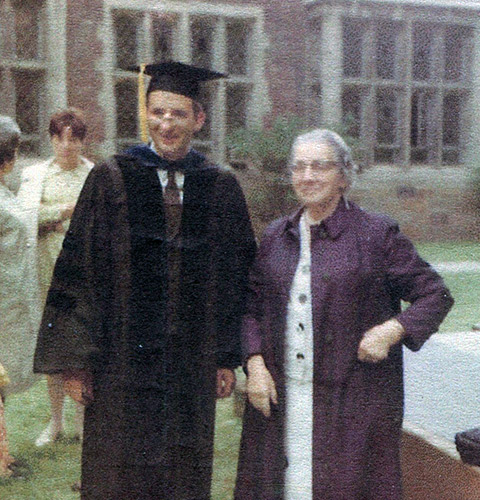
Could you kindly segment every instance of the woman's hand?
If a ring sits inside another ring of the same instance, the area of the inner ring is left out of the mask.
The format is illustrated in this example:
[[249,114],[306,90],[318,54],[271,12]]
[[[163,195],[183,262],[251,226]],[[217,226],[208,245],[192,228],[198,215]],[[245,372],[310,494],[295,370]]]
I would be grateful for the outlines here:
[[382,324],[375,326],[367,331],[364,335],[360,343],[358,350],[358,360],[365,362],[376,363],[387,358],[391,347],[401,341],[404,333],[404,327],[395,319],[391,319]]
[[270,417],[271,413],[271,408],[270,403],[277,404],[278,400],[275,384],[271,375],[266,367],[262,355],[254,355],[248,360],[247,365],[248,374],[247,383],[247,392],[248,398],[251,404],[266,417]]

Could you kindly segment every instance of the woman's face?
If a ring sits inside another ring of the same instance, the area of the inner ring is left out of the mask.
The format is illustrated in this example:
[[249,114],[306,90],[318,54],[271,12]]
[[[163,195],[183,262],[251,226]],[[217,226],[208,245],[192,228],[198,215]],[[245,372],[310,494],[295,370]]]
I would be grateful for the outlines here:
[[56,160],[61,166],[70,166],[74,167],[78,165],[80,156],[83,146],[83,141],[73,135],[71,127],[64,127],[62,130],[60,135],[54,135],[51,137],[51,141]]
[[294,151],[292,169],[292,184],[295,192],[300,202],[308,208],[326,209],[336,206],[347,186],[345,178],[338,165],[334,151],[332,147],[326,144],[308,143],[300,143]]

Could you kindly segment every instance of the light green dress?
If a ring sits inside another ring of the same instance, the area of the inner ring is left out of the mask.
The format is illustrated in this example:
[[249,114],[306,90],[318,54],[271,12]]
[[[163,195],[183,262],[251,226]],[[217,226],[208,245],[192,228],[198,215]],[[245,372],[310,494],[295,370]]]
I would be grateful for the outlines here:
[[65,206],[76,202],[89,172],[93,165],[83,158],[78,168],[70,170],[64,170],[53,161],[50,163],[43,181],[43,186],[38,213],[38,228],[58,223],[55,230],[48,231],[38,238],[37,259],[39,281],[42,304],[44,303],[48,292],[55,263],[61,249],[64,237],[70,223],[70,218],[61,222],[61,212]]

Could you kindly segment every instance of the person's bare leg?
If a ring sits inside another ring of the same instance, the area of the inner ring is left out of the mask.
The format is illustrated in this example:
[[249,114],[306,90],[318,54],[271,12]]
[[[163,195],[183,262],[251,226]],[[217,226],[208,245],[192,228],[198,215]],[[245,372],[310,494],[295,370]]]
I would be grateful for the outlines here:
[[63,379],[61,375],[49,375],[47,378],[47,383],[51,409],[51,418],[49,423],[47,426],[37,439],[35,443],[38,446],[42,446],[54,442],[63,431],[63,410],[65,394],[63,386]]
[[83,436],[83,431],[84,411],[84,407],[81,403],[75,402],[74,428],[75,430],[75,437],[80,439],[81,440]]

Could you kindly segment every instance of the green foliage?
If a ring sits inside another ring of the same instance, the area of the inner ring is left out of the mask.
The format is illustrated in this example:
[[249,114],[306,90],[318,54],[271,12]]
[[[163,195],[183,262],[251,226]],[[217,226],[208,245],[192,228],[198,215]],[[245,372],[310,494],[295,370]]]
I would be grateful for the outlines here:
[[240,128],[231,133],[227,138],[227,144],[231,157],[236,159],[249,161],[266,171],[271,172],[280,173],[285,167],[289,157],[291,146],[296,136],[306,130],[306,124],[302,118],[295,116],[289,117],[280,117],[275,120],[270,127],[264,127],[260,126],[249,128]]
[[[238,160],[245,160],[252,163],[264,171],[279,174],[283,173],[288,161],[292,144],[296,137],[312,128],[307,126],[306,120],[298,116],[293,115],[276,118],[270,127],[259,126],[248,128],[238,128],[227,137],[227,144],[231,158]],[[353,156],[356,157],[361,150],[361,144],[359,140],[350,135],[354,127],[354,118],[347,114],[342,124],[330,128],[342,137],[352,150]]]

